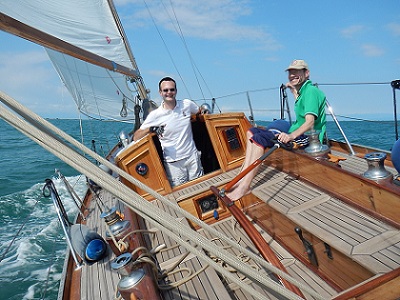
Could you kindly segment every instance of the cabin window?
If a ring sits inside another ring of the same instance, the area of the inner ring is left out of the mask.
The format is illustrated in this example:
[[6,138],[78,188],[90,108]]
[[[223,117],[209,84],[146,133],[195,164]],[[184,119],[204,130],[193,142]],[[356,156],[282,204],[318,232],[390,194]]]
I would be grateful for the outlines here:
[[241,147],[239,139],[235,128],[233,127],[224,130],[225,137],[227,141],[229,147],[231,151],[239,149]]

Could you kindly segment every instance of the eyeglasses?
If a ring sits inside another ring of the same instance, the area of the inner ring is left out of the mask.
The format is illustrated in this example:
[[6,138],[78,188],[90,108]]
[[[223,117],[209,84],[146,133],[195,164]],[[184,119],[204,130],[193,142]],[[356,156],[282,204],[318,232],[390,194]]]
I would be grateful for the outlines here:
[[165,93],[169,91],[171,92],[175,92],[176,89],[175,88],[171,88],[169,89],[163,89],[162,91]]

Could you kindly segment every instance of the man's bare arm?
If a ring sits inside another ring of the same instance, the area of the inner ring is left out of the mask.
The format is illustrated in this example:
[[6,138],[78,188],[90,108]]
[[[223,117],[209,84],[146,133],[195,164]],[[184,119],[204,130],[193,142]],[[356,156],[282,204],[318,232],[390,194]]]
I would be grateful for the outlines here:
[[146,135],[150,133],[150,128],[145,128],[147,129],[139,129],[134,133],[133,140],[136,141],[140,139]]

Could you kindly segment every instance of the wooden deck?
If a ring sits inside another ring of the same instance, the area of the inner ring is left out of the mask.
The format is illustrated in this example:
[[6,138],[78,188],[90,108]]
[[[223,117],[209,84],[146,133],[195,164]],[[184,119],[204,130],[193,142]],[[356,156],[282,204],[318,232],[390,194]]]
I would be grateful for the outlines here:
[[[116,292],[116,287],[119,281],[120,277],[117,272],[111,270],[110,262],[116,257],[109,248],[109,256],[99,262],[92,265],[85,265],[81,270],[82,274],[81,287],[81,300],[90,300],[94,299],[105,300],[114,299]],[[123,205],[120,204],[117,199],[107,192],[101,190],[98,194],[98,202],[92,200],[89,207],[89,215],[87,218],[87,226],[95,231],[103,237],[106,237],[106,230],[104,222],[100,217],[101,212],[97,203],[101,203],[105,205],[109,208],[115,205],[121,211],[123,211]]]
[[[181,281],[189,276],[188,272],[193,273],[205,267],[205,270],[186,283],[172,289],[163,292],[164,298],[173,300],[182,299],[228,299],[230,298],[226,290],[220,281],[216,272],[211,268],[206,266],[206,264],[197,257],[189,253],[161,231],[158,231],[154,238],[149,238],[153,247],[164,244],[166,245],[166,251],[160,251],[156,256],[162,270],[171,268],[182,255],[189,254],[177,268],[182,270],[175,273],[166,278],[164,284],[169,284]],[[152,203],[178,219],[182,224],[182,226],[190,226],[185,218],[177,215],[175,211],[157,200]],[[152,228],[152,223],[147,220],[146,225],[148,228]],[[185,269],[190,270],[185,272]]]
[[[331,151],[334,155],[345,158],[345,160],[340,161],[339,164],[343,169],[353,173],[356,174],[360,175],[367,171],[368,167],[367,163],[365,159],[361,157],[351,155],[336,151]],[[394,168],[388,167],[384,167],[395,176],[397,172]]]
[[[395,228],[367,215],[301,181],[286,174],[266,166],[262,166],[261,171],[254,181],[252,193],[271,207],[323,241],[337,249],[375,274],[381,274],[400,267],[400,231]],[[164,292],[162,297],[169,299],[255,299],[250,295],[219,275],[214,269],[208,267],[188,282]],[[111,253],[106,259],[91,266],[85,266],[81,269],[82,277],[80,289],[82,292],[81,299],[114,299],[119,276],[115,271],[111,270],[109,262],[116,257]],[[337,295],[337,291],[314,273],[275,241],[263,229],[257,227],[292,276],[327,299]],[[169,200],[177,203],[208,190],[211,185],[222,186],[231,180],[238,173],[237,169],[217,176],[196,185],[175,192],[167,196]],[[163,244],[172,249],[159,252],[156,256],[161,268],[167,269],[187,251],[159,230],[154,238],[147,239],[153,247]],[[257,251],[241,228],[231,216],[211,225],[227,236],[235,238],[241,245]],[[101,219],[98,206],[92,201],[87,225],[105,237],[105,227]],[[363,158],[347,156],[345,161],[340,162],[342,168],[360,174],[368,168]],[[177,268],[188,268],[192,273],[206,266],[204,262],[190,253]],[[189,226],[188,221],[156,199],[153,203],[182,222],[182,226]],[[108,206],[119,205],[117,200],[107,192],[101,190],[99,194],[101,202]],[[166,278],[165,283],[177,282],[188,276],[187,271],[182,270]],[[269,299],[280,299],[277,295],[269,291],[257,289]],[[270,276],[269,272],[258,266],[252,261],[248,261],[261,273]],[[228,249],[240,259],[244,259],[236,249]],[[214,238],[208,233],[201,229],[200,233],[209,238]],[[215,240],[216,246],[224,246],[220,240]],[[241,280],[248,282],[241,274],[237,273]],[[151,222],[146,221],[147,228],[152,228]],[[305,294],[307,299],[314,299],[310,295]]]
[[[351,207],[347,204],[320,191],[284,173],[280,173],[266,166],[256,178],[252,193],[277,211],[285,215],[299,225],[333,247],[342,251],[347,256],[358,262],[376,274],[385,273],[396,268],[400,267],[400,230]],[[354,156],[345,155],[346,160],[340,162],[341,167],[357,174],[361,174],[367,170],[368,166],[364,159]],[[395,169],[387,168],[391,172],[395,175]]]
[[[223,282],[212,268],[207,268],[204,272],[184,285],[165,293],[166,299],[257,299],[241,289],[224,278]],[[263,237],[270,243],[272,248],[292,276],[304,284],[308,284],[312,281],[312,289],[328,299],[337,292],[305,267],[263,231],[259,228],[263,233]],[[241,246],[246,247],[256,253],[258,252],[246,234],[233,217],[230,217],[213,225],[218,231],[236,239]],[[162,268],[168,265],[186,251],[179,247],[169,251],[157,254],[157,258],[159,262],[163,261]],[[178,267],[183,268],[187,267],[193,270],[197,270],[203,265],[197,257],[193,256],[189,256],[187,260]],[[176,244],[168,238],[160,230],[155,240],[155,245],[164,243],[169,246]],[[279,299],[279,296],[269,291],[259,289],[255,284],[251,285],[269,299]],[[271,277],[271,273],[257,265],[254,261],[247,262],[261,273]],[[247,259],[236,249],[229,248],[229,251],[240,259]],[[214,241],[217,247],[225,247],[224,243],[218,239]],[[185,275],[179,272],[172,280],[176,281],[181,279]],[[200,232],[209,239],[213,239],[213,236],[201,229]],[[241,273],[235,273],[243,282],[249,282]],[[160,207],[165,208],[160,201],[155,201],[154,204]],[[307,299],[315,299],[306,294]],[[150,227],[152,223],[147,223]]]

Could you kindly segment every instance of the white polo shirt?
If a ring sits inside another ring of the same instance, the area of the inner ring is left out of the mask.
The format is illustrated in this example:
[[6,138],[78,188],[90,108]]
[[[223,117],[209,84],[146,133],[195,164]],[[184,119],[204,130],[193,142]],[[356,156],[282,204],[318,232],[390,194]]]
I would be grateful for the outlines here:
[[175,108],[172,110],[166,109],[161,105],[155,110],[151,111],[139,129],[145,129],[154,126],[160,126],[165,125],[162,137],[159,136],[165,161],[171,162],[187,158],[193,154],[197,150],[194,142],[190,119],[192,114],[198,113],[199,108],[196,103],[188,99],[177,100]]

